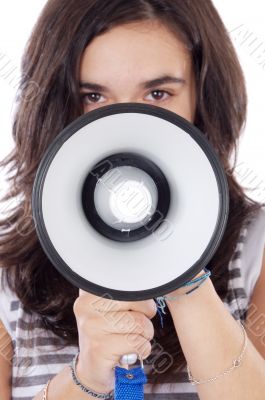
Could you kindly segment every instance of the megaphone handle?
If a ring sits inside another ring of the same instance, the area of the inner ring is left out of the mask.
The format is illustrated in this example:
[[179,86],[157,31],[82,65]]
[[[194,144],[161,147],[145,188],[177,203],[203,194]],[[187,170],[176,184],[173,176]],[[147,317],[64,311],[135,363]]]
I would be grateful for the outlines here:
[[115,366],[115,379],[114,400],[144,400],[144,384],[147,383],[147,378],[144,371],[142,359],[140,357],[141,366],[136,367],[129,370],[129,365],[134,364],[138,357],[138,354],[125,354],[120,359],[120,363],[127,366],[126,370],[124,367]]
[[121,356],[120,360],[120,364],[125,366],[128,370],[129,369],[129,365],[134,365],[138,358],[138,355],[134,353],[130,353],[132,354],[126,354],[122,356]]

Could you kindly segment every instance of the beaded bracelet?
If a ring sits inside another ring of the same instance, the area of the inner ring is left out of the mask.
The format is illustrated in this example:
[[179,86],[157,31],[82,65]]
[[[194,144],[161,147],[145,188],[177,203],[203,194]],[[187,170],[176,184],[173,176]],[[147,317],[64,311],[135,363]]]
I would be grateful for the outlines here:
[[108,400],[112,400],[114,395],[114,390],[113,390],[109,393],[100,393],[96,392],[82,384],[77,377],[76,372],[76,364],[79,354],[79,352],[78,352],[75,357],[74,357],[70,366],[74,383],[83,391],[89,395],[93,397]]
[[50,383],[50,379],[46,384],[44,388],[43,395],[43,396],[42,400],[48,400],[48,396],[47,398],[48,394],[48,387]]

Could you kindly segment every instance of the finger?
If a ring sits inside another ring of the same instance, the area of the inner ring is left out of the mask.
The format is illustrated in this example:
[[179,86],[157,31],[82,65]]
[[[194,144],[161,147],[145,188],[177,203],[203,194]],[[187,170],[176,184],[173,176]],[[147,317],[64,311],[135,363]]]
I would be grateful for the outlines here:
[[123,301],[113,300],[112,296],[107,293],[100,297],[82,290],[83,289],[79,289],[80,296],[83,296],[84,301],[88,301],[91,309],[100,312],[100,311],[104,312],[111,311],[136,311],[144,313],[150,320],[155,316],[157,311],[157,307],[155,301],[152,299],[134,302],[132,301]]
[[[108,354],[114,362],[113,366],[119,363],[121,357],[125,354],[137,353],[142,359],[146,358],[150,355],[152,346],[150,342],[141,336],[136,334],[120,335],[116,335],[114,334],[109,337],[107,342],[103,342],[100,346],[97,346],[97,350],[101,352],[102,358]],[[109,353],[111,348],[111,354]]]
[[120,311],[122,312],[109,312],[105,313],[102,320],[102,313],[100,316],[101,321],[97,320],[97,326],[101,325],[102,331],[106,333],[122,334],[135,333],[141,335],[148,340],[153,339],[154,335],[154,328],[153,324],[148,317],[146,317],[143,313],[139,312],[130,311],[126,312]]
[[[136,311],[140,312],[145,314],[147,318],[151,319],[155,316],[157,311],[157,307],[155,302],[152,298],[148,300],[139,301],[135,302],[131,302],[131,304],[129,307],[129,310]],[[130,303],[127,302],[127,304],[130,304]]]

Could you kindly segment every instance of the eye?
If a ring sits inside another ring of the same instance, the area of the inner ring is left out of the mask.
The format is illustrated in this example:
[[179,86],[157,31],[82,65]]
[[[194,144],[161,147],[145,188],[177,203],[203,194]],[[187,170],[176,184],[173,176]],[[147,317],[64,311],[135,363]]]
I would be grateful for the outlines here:
[[85,93],[81,94],[81,98],[83,103],[87,105],[95,103],[99,103],[100,102],[99,99],[103,96],[99,93],[96,93],[92,92],[90,93]]
[[[167,98],[171,96],[172,95],[168,92],[163,90],[153,90],[150,94],[153,98],[154,100],[159,101],[167,99]],[[165,97],[166,94],[166,98]]]

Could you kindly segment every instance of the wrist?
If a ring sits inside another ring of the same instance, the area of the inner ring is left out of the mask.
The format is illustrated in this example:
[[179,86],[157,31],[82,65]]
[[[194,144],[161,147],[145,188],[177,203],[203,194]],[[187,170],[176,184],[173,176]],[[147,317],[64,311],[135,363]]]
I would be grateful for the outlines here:
[[[80,353],[76,363],[76,374],[78,379],[83,385],[88,387],[92,389],[93,391],[101,393],[108,393],[112,391],[114,387],[115,374],[113,369],[108,370],[104,372],[103,367],[100,371],[100,367],[97,367],[91,363],[92,368],[91,369],[87,367],[87,362],[84,367]],[[95,376],[95,372],[100,372],[99,376]]]
[[[172,292],[167,294],[167,295],[169,298],[175,296],[185,295],[185,293],[194,287],[198,285],[197,284],[196,282],[187,286],[184,285],[176,289]],[[193,276],[193,278],[189,281],[193,280],[192,281],[204,275],[205,275],[206,272],[203,270],[201,270],[197,275]]]
[[202,289],[201,286],[207,285],[205,284],[211,285],[212,283],[210,279],[211,273],[208,269],[203,269],[189,281],[184,285],[170,293],[168,293],[165,297],[165,298],[168,308],[177,302],[184,301],[188,298],[194,300],[195,295],[199,295]]
[[[49,384],[48,391],[47,400],[69,399],[82,400],[87,400],[90,398],[85,393],[81,392],[77,386],[74,383],[71,376],[71,371],[69,366],[65,366],[60,372],[51,379]],[[43,389],[36,398],[35,396],[33,400],[43,400]]]
[[167,305],[171,312],[178,309],[185,308],[189,308],[195,304],[200,303],[198,302],[203,303],[205,300],[206,302],[209,297],[210,296],[214,295],[213,296],[217,295],[213,284],[211,280],[211,279],[207,278],[200,287],[188,295],[183,294],[185,295],[179,296],[179,297],[177,301],[172,301],[168,300]]

